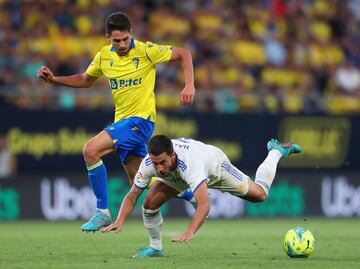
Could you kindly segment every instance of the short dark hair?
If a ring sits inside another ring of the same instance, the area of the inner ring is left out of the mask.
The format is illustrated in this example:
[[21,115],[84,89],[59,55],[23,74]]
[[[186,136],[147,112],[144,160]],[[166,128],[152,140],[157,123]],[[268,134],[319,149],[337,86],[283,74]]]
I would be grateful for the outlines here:
[[153,136],[148,142],[148,150],[149,154],[151,154],[157,156],[165,152],[166,153],[170,155],[171,154],[174,152],[172,142],[170,138],[164,135],[155,135],[157,136]]
[[116,12],[109,15],[108,16],[106,19],[105,28],[106,26],[106,33],[110,35],[111,35],[112,31],[117,30],[122,31],[126,31],[130,32],[131,28],[131,22],[129,16],[124,13],[120,12]]

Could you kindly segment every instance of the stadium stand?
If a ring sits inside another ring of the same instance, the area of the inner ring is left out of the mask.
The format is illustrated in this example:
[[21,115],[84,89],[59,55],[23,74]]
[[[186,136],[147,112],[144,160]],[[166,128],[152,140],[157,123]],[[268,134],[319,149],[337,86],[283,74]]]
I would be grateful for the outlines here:
[[[107,81],[101,80],[92,89],[84,90],[61,88],[53,90],[53,86],[41,82],[35,75],[41,65],[48,65],[56,74],[67,75],[84,71],[100,47],[107,43],[103,22],[108,14],[115,11],[127,12],[133,20],[135,38],[187,47],[193,52],[195,68],[196,85],[198,92],[196,104],[192,109],[199,111],[216,111],[226,113],[244,112],[263,113],[307,113],[349,114],[360,113],[360,35],[360,0],[337,1],[333,0],[261,1],[220,1],[216,0],[188,1],[159,0],[155,1],[63,0],[18,1],[2,0],[0,4],[0,95],[4,101],[26,109],[40,108],[59,109],[112,109],[112,102]],[[157,93],[157,104],[159,108],[169,109],[178,108],[177,93],[184,86],[175,65],[158,68]]]

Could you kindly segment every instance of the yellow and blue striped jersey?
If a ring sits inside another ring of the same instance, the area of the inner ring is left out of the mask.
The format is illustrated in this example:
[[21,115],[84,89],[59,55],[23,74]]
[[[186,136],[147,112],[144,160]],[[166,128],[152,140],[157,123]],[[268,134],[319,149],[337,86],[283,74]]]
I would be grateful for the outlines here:
[[111,45],[105,46],[98,52],[86,71],[87,74],[94,77],[98,77],[105,75],[109,81],[115,105],[115,122],[119,121],[125,118],[136,116],[146,119],[149,117],[151,121],[155,122],[156,118],[155,101],[154,87],[155,87],[156,64],[169,61],[172,54],[172,50],[171,46],[160,45],[150,42],[142,42],[132,39],[131,42],[131,48],[129,52],[126,56],[119,56]]

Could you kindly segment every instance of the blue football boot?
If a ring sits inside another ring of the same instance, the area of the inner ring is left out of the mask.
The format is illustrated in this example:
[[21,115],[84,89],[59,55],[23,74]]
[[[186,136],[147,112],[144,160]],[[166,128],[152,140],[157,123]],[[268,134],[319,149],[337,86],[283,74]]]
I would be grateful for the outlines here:
[[139,258],[156,257],[162,257],[163,255],[163,250],[158,250],[152,247],[146,247],[139,249],[136,255],[133,256],[133,258]]
[[87,232],[95,232],[99,230],[103,227],[105,227],[111,224],[112,222],[111,216],[104,213],[99,209],[97,209],[94,214],[89,221],[81,226],[81,230]]
[[282,143],[275,139],[270,139],[272,140],[268,141],[267,146],[268,151],[275,150],[273,149],[279,150],[282,155],[282,158],[286,158],[289,155],[293,153],[299,153],[301,152],[301,148],[299,145],[292,143]]

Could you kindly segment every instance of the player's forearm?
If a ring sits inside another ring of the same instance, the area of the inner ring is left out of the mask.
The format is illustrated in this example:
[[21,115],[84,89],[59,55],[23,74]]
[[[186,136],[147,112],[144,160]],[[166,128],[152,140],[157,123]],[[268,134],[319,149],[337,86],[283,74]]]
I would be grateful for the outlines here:
[[139,196],[137,196],[130,192],[131,193],[128,193],[124,199],[122,204],[120,208],[118,216],[115,222],[116,223],[120,225],[122,225],[126,220],[133,210],[136,204],[137,200]]
[[198,206],[194,215],[191,223],[187,230],[188,233],[195,234],[199,229],[205,220],[209,212],[210,208],[210,202],[208,202],[206,203],[198,204]]
[[184,72],[185,81],[185,85],[193,85],[194,83],[194,76],[193,65],[192,56],[189,50],[183,49],[182,48],[180,55],[180,60],[181,66]]
[[92,85],[92,81],[88,79],[87,78],[85,74],[74,74],[76,75],[66,76],[54,76],[52,82],[56,84],[62,85],[70,87],[79,88],[87,88],[91,86]]

